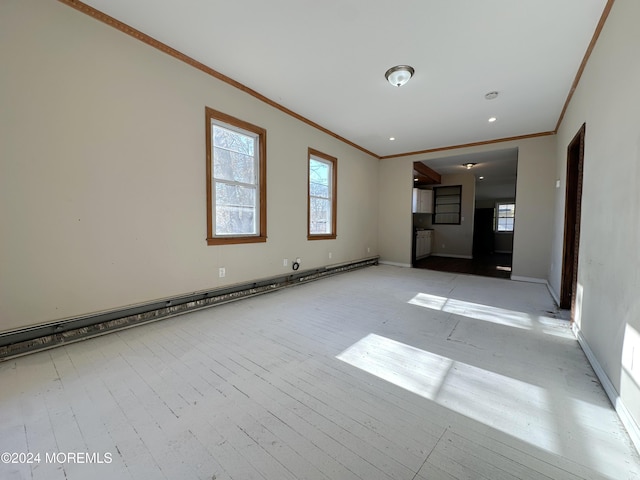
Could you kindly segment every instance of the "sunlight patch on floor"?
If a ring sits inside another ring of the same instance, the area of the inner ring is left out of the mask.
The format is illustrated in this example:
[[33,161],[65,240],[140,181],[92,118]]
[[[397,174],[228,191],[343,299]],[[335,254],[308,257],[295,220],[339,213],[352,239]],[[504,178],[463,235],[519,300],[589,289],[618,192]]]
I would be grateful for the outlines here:
[[418,293],[407,302],[413,305],[463,316],[474,319],[527,330],[538,329],[544,333],[565,338],[574,338],[567,326],[566,322],[543,316],[533,315],[522,312],[445,297],[423,293]]
[[465,316],[480,320],[488,321],[518,328],[528,329],[532,329],[532,320],[530,315],[520,312],[449,298],[423,293],[419,293],[407,302],[411,304],[432,309]]
[[538,447],[558,454],[562,454],[554,419],[557,414],[549,403],[545,389],[540,387],[420,349],[376,334],[369,334],[339,354],[336,358],[388,382],[465,416],[519,438]]

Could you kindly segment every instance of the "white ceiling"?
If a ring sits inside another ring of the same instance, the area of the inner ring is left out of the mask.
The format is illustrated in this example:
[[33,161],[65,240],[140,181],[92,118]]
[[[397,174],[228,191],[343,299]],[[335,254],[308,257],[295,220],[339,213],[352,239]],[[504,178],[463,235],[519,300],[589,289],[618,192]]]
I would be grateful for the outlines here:
[[[377,155],[384,156],[554,130],[573,81],[599,20],[607,0],[252,0],[84,0],[89,5],[174,48]],[[384,78],[385,71],[396,64],[409,64],[416,69],[415,77],[403,87],[392,87]],[[485,92],[499,91],[497,100],[484,100]],[[490,124],[486,119],[496,115],[497,121]]]
[[[423,163],[442,175],[461,173],[472,173],[476,178],[476,191],[475,196],[476,200],[499,199],[506,199],[515,198],[518,160],[518,148],[504,148],[499,150],[470,154],[449,156],[422,162]],[[469,170],[462,166],[468,162],[477,164]]]

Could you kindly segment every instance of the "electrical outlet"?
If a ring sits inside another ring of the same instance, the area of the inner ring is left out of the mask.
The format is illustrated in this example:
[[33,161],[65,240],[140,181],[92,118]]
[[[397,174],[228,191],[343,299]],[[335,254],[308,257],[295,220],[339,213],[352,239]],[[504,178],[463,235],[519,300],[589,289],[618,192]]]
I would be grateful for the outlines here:
[[328,256],[330,260],[332,257],[332,252],[329,252]]
[[220,278],[225,277],[226,273],[226,271],[225,267],[220,267],[219,270],[219,276]]
[[367,253],[370,253],[370,247],[367,247]]
[[284,258],[286,259],[283,259],[283,266],[286,266],[284,267],[288,266],[288,259]]

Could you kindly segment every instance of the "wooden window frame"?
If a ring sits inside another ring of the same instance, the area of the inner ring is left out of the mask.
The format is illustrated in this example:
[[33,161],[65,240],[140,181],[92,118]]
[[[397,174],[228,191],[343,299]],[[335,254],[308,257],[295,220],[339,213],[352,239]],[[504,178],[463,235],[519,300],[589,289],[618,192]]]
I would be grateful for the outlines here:
[[[263,128],[205,106],[206,140],[206,188],[207,210],[207,245],[214,245],[257,243],[266,242],[267,238],[266,171],[266,130]],[[259,217],[258,224],[258,233],[250,235],[235,235],[215,236],[214,231],[214,217],[213,198],[214,194],[212,146],[212,126],[215,121],[220,123],[256,134],[258,138],[258,193],[258,203],[257,208]]]
[[[338,162],[337,158],[326,154],[312,148],[308,148],[307,175],[307,185],[308,189],[307,202],[308,206],[307,211],[307,240],[324,240],[337,238],[337,174]],[[311,234],[311,199],[310,176],[309,168],[312,157],[316,158],[331,164],[331,233],[315,234]]]

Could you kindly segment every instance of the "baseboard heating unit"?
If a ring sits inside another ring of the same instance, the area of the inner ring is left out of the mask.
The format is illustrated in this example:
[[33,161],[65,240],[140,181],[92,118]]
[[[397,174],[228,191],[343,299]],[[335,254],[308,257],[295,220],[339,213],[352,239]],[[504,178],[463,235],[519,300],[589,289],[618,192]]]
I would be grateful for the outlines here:
[[0,333],[0,361],[74,342],[116,331],[233,301],[320,279],[329,276],[378,264],[378,256],[355,261],[301,271],[290,274],[263,279],[180,296],[162,299],[147,303],[58,321],[36,326]]

